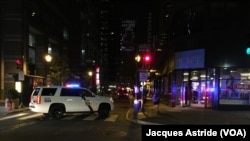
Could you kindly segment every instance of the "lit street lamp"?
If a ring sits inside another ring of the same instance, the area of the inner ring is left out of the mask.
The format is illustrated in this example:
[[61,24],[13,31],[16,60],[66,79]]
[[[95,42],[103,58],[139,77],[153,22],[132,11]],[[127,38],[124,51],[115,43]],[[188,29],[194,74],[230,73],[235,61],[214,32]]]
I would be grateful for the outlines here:
[[137,55],[135,58],[136,62],[139,63],[141,59],[140,55]]
[[93,76],[94,74],[92,70],[90,70],[86,73],[88,73],[88,80],[87,78],[88,82],[87,81],[88,85],[89,88],[93,87]]
[[94,72],[90,71],[88,72],[88,76],[92,77],[93,73]]
[[50,54],[46,54],[48,55],[45,55],[45,58],[46,62],[51,62],[52,60],[52,56]]
[[[47,86],[51,85],[51,78],[49,72],[49,67],[47,63],[47,65],[46,69],[47,67],[46,72],[46,84]],[[45,60],[48,64],[49,63],[52,61],[52,56],[50,54],[46,54],[48,55],[45,55]]]

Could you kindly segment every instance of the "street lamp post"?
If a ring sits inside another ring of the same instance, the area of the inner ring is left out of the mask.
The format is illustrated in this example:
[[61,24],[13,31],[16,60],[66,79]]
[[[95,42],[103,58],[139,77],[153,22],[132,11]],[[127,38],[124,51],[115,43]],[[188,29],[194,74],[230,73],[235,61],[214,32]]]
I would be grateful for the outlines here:
[[141,58],[141,56],[140,55],[136,55],[135,59],[136,63],[136,73],[135,78],[136,76],[135,82],[136,80],[135,84],[135,88],[136,86],[135,91],[135,99],[137,99],[137,91],[136,91],[138,88],[139,83],[138,76],[138,63],[140,62]]
[[135,75],[136,78],[135,79],[134,94],[134,117],[132,118],[137,119],[137,116],[139,111],[141,107],[141,102],[142,101],[138,100],[139,88],[139,80],[138,76],[139,78],[138,72],[139,74],[139,67],[138,69],[139,65],[137,64],[139,64],[141,60],[141,56],[140,55],[136,55],[135,58],[136,66],[135,70],[136,68]]
[[47,86],[51,85],[51,81],[49,69],[49,65],[48,65],[52,60],[52,56],[50,54],[46,54],[48,55],[45,55],[45,61],[47,62],[46,73],[46,84]]
[[88,78],[89,82],[87,83],[89,83],[89,87],[93,87],[93,71],[88,71],[88,75],[89,79]]
[[[136,55],[135,59],[136,61],[136,89],[139,89],[139,85],[140,86],[140,90],[136,93],[136,90],[135,92],[135,101],[134,105],[137,111],[138,110],[142,110],[143,113],[144,111],[144,107],[143,109],[144,103],[143,105],[144,98],[144,94],[145,88],[144,90],[145,81],[147,81],[148,74],[148,70],[150,65],[151,59],[151,54],[149,53],[144,53],[141,61],[141,55]],[[140,85],[139,84],[141,82],[143,83]],[[137,65],[140,63],[140,66]],[[139,62],[142,61],[141,63]]]

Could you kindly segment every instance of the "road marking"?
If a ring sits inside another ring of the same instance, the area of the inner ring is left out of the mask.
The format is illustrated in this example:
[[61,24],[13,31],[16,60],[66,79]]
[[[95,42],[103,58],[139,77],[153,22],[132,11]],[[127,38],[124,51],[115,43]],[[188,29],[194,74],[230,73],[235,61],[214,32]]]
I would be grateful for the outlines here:
[[162,124],[150,122],[148,122],[140,120],[133,119],[132,121],[131,119],[132,122],[143,125],[164,125]]
[[116,120],[118,116],[119,115],[112,115],[110,116],[103,121],[109,121],[113,122],[116,121]]
[[24,120],[36,117],[42,116],[44,114],[40,113],[36,113],[38,114],[32,114],[34,115],[25,116],[17,119],[20,120]]
[[[30,119],[35,118],[43,117],[43,114],[41,113],[36,113],[31,115],[27,115],[31,113],[29,113],[19,113],[14,115],[8,116],[7,116],[0,118],[0,121],[6,120],[14,118],[16,118],[16,120],[26,120]],[[78,114],[72,114],[64,116],[61,120],[74,120],[77,116],[81,116],[83,114],[76,113]],[[97,114],[92,114],[82,119],[83,120],[89,121],[93,121],[97,119],[100,116]],[[110,115],[110,116],[102,120],[104,121],[111,122],[115,122],[117,120],[118,116],[119,115]]]
[[100,115],[96,114],[93,114],[83,119],[84,120],[94,120]]
[[0,121],[3,120],[14,118],[26,115],[29,113],[18,113],[20,114],[16,114],[14,115],[8,116],[1,118],[0,117]]

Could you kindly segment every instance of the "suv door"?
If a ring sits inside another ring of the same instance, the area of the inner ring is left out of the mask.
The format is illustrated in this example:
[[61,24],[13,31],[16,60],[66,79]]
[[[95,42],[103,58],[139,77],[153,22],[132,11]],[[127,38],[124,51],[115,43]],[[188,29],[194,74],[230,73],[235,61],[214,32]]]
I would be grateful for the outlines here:
[[82,97],[83,93],[83,89],[77,88],[62,88],[61,95],[62,98],[63,96],[64,103],[66,108],[66,112],[79,112],[90,111],[90,110],[86,104],[84,99]]
[[85,102],[86,100],[86,105],[88,106],[91,111],[97,111],[99,107],[100,99],[98,99],[94,93],[87,89],[83,89],[84,96]]

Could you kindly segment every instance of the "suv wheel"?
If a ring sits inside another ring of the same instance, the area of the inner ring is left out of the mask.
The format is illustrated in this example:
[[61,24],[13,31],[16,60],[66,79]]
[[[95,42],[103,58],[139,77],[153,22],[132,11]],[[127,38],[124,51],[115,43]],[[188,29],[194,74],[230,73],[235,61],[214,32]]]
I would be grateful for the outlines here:
[[62,106],[56,105],[52,107],[50,111],[50,116],[54,119],[61,119],[62,118],[64,114],[64,110]]
[[108,105],[102,105],[99,107],[98,114],[101,116],[107,117],[109,115],[110,109]]

